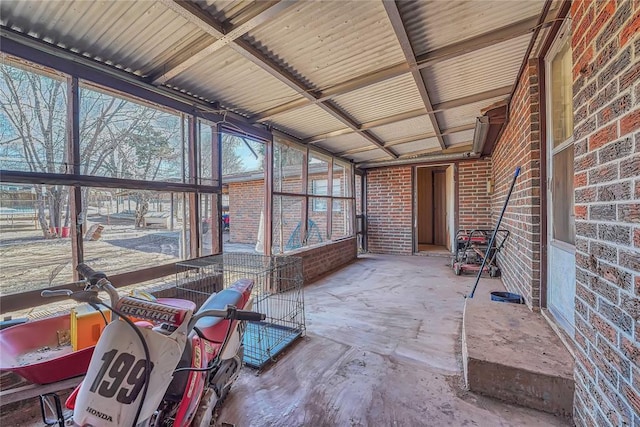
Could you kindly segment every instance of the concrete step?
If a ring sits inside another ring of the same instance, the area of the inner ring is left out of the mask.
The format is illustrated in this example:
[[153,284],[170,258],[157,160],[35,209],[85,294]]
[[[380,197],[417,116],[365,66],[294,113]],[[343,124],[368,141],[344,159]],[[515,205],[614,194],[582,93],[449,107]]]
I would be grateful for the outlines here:
[[469,390],[508,402],[558,415],[572,416],[574,385],[573,375],[574,361],[572,356],[540,313],[533,312],[525,305],[490,301],[490,291],[497,290],[493,284],[484,283],[495,288],[479,290],[472,299],[466,300],[463,318],[463,356],[465,383]]

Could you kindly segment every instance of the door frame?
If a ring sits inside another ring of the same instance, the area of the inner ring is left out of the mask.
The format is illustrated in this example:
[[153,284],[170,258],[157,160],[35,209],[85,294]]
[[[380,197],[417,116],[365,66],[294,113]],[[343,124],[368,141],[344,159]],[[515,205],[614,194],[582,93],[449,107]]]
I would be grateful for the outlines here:
[[[454,249],[454,243],[457,224],[458,196],[457,176],[458,170],[456,161],[449,163],[444,163],[415,165],[412,169],[412,245],[412,253],[416,255],[419,251],[418,226],[418,169],[441,169],[446,173],[445,178],[445,197],[446,201],[445,216],[445,223],[449,230],[449,234],[445,248],[452,252]],[[451,174],[446,172],[451,168]]]

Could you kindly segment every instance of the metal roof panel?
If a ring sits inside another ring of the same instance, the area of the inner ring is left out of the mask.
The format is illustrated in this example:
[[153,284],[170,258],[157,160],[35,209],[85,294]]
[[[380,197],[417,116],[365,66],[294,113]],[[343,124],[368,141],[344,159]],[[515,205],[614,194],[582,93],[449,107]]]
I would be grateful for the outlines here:
[[345,156],[345,157],[350,159],[357,163],[360,162],[378,160],[388,160],[390,159],[389,155],[380,149],[371,150],[362,152],[351,155]]
[[439,125],[444,129],[454,128],[460,126],[475,123],[475,119],[482,115],[481,110],[499,101],[504,100],[507,96],[501,96],[478,102],[464,105],[460,107],[450,108],[437,113],[438,121]]
[[315,145],[333,152],[337,153],[364,147],[373,147],[373,144],[358,133],[351,133],[330,138],[327,139],[314,144]]
[[474,133],[474,129],[471,130],[453,133],[444,136],[447,147],[463,143],[470,143],[473,141]]
[[233,109],[243,114],[249,114],[276,106],[286,101],[302,98],[297,92],[271,76],[267,72],[227,46],[219,50],[208,59],[184,71],[168,81],[167,85],[182,90],[190,89],[189,91],[210,101],[217,101],[226,107]]
[[324,89],[336,84],[404,61],[404,57],[383,6],[381,2],[359,1],[316,1],[303,2],[279,16],[272,21],[248,33],[244,38],[257,45],[261,50],[314,89]]
[[532,35],[526,35],[432,65],[421,70],[423,77],[427,83],[433,103],[438,103],[514,84],[525,52]]
[[315,105],[309,105],[309,106],[295,110],[276,116],[270,122],[273,126],[302,139],[317,135],[334,131],[339,129],[343,129],[345,125],[331,115]]
[[18,1],[6,0],[1,2],[0,14],[4,25],[88,56],[116,66],[136,74],[144,76],[162,65],[181,48],[196,42],[204,36],[197,27],[157,2],[137,1]]
[[191,0],[200,6],[204,10],[215,18],[220,23],[228,22],[233,24],[235,19],[243,13],[244,11],[258,3],[257,1],[241,0]]
[[423,139],[393,146],[392,148],[396,153],[400,155],[404,155],[421,152],[425,150],[429,150],[433,149],[436,150],[440,148],[437,138],[426,138],[428,139]]
[[516,22],[539,15],[543,9],[544,0],[511,1],[497,0],[485,0],[481,1],[401,1],[397,3],[403,18],[406,29],[416,56],[460,41],[469,39]]
[[368,122],[408,111],[424,108],[424,104],[411,73],[396,77],[334,98],[333,102],[352,117],[359,123]]
[[371,129],[372,133],[382,140],[387,142],[418,135],[430,134],[434,132],[429,116],[425,114],[426,115],[389,124]]

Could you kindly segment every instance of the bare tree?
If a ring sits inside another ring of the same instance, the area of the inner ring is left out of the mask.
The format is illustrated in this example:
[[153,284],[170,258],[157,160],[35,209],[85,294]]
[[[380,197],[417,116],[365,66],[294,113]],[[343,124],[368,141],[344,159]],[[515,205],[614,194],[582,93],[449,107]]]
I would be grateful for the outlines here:
[[[180,143],[175,143],[179,135],[179,117],[170,115],[159,110],[92,89],[82,87],[80,95],[80,169],[82,174],[142,180],[157,180],[161,171],[178,176],[182,173]],[[66,81],[59,76],[29,71],[2,63],[0,70],[0,169],[53,173],[65,173],[68,166],[66,108]],[[35,189],[38,221],[45,237],[53,236],[50,230],[69,225],[68,187],[54,185],[38,185]],[[88,189],[83,189],[84,210],[86,210]],[[140,197],[140,206],[145,204],[145,197]]]
[[[23,70],[3,65],[0,69],[3,84],[0,84],[0,111],[2,111],[2,139],[0,146],[3,168],[26,171],[54,173],[64,173],[66,169],[66,96],[64,80],[27,72]],[[53,185],[37,185],[35,189],[36,199],[35,207],[39,224],[46,238],[52,236],[50,230],[61,226],[61,208],[69,193],[63,186]],[[50,213],[48,224],[45,216],[47,208]],[[64,225],[69,225],[67,215]]]
[[222,136],[221,152],[222,158],[222,175],[228,175],[242,171],[244,168],[244,163],[241,157],[238,155],[237,150],[242,143],[241,139],[232,135],[224,134]]

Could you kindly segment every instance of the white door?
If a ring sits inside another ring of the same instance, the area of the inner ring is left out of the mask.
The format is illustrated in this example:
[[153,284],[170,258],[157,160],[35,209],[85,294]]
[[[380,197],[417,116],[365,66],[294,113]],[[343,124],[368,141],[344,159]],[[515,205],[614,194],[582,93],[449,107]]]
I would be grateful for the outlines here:
[[548,244],[547,259],[547,307],[560,326],[572,337],[574,332],[575,284],[575,228],[574,205],[574,167],[572,77],[572,57],[569,27],[565,25],[546,58],[547,148],[547,240]]

